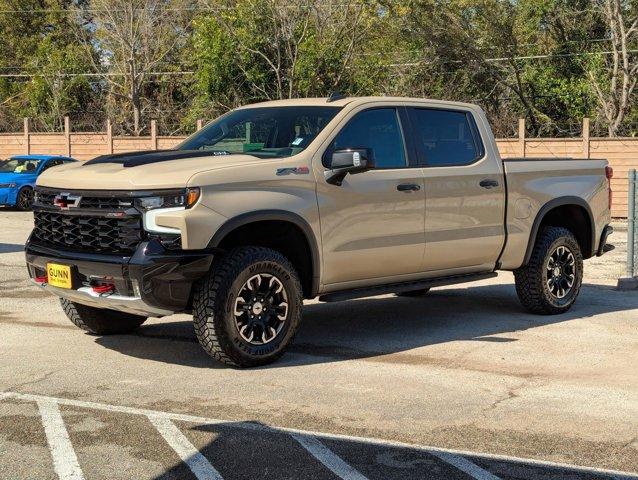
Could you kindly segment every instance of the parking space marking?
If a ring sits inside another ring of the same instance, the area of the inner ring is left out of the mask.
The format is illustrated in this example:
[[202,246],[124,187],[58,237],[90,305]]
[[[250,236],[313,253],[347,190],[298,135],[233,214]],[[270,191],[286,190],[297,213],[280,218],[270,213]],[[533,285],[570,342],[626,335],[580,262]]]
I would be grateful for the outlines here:
[[191,470],[198,480],[224,480],[219,473],[201,453],[190,442],[166,415],[148,415],[149,420],[158,431],[168,444],[178,455],[181,459]]
[[80,468],[78,460],[72,445],[58,406],[55,400],[50,400],[40,399],[37,402],[42,422],[53,461],[55,471],[60,480],[84,480],[84,476]]
[[291,433],[292,438],[295,440],[322,464],[336,475],[344,480],[368,480],[367,478],[324,445],[316,438],[312,436],[303,435],[295,433]]
[[603,475],[618,480],[638,480],[638,474],[594,467],[587,467],[556,462],[523,458],[505,455],[483,453],[419,445],[390,440],[355,436],[342,434],[326,433],[282,427],[271,426],[246,422],[229,421],[184,414],[166,412],[85,401],[13,392],[4,392],[5,398],[15,398],[33,402],[44,401],[56,402],[60,405],[66,405],[84,408],[146,416],[159,415],[173,420],[207,425],[226,425],[235,428],[271,433],[275,432],[313,436],[319,439],[358,442],[358,443],[409,449],[433,455],[444,453],[468,458],[468,462],[473,458],[503,462],[518,463],[544,468],[568,469],[575,473],[595,475]]
[[458,455],[444,452],[431,452],[432,455],[449,464],[473,478],[477,480],[501,480],[500,478],[487,471],[463,457]]

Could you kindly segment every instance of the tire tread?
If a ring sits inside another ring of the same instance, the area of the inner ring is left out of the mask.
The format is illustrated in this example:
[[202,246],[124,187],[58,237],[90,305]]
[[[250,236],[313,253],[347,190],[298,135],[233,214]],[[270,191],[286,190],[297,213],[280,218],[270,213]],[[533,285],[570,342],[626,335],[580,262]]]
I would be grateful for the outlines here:
[[[210,272],[196,283],[193,298],[193,320],[195,332],[200,344],[208,354],[216,360],[229,366],[240,367],[263,365],[260,361],[248,362],[239,355],[223,325],[223,312],[224,302],[228,297],[228,293],[236,277],[251,263],[267,260],[276,262],[282,266],[292,278],[297,292],[301,292],[301,284],[295,269],[288,259],[278,252],[264,247],[249,247],[236,248],[230,251],[226,255],[214,260]],[[297,332],[300,322],[293,322],[294,330],[289,340],[292,341]],[[272,357],[271,362],[283,354],[283,351]]]
[[[535,244],[529,262],[524,266],[519,268],[514,271],[516,291],[520,301],[525,308],[533,313],[544,315],[550,315],[563,313],[571,308],[577,297],[581,286],[582,277],[582,257],[576,239],[570,230],[560,227],[544,227],[539,234]],[[577,278],[576,290],[571,303],[560,307],[550,304],[543,287],[542,272],[545,259],[549,249],[554,242],[564,237],[573,251],[579,266],[577,273],[581,278]]]

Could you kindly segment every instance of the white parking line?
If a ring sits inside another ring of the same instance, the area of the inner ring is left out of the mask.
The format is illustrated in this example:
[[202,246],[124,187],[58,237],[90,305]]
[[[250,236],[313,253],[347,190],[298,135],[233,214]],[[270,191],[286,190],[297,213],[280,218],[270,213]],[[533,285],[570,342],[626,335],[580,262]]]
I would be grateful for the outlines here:
[[38,406],[47,439],[53,460],[54,469],[60,480],[83,480],[84,477],[79,465],[77,457],[70,441],[68,433],[63,421],[58,405],[54,400],[42,400],[37,401]]
[[483,469],[465,458],[454,454],[442,452],[431,452],[432,455],[462,471],[477,480],[500,480],[500,478]]
[[223,480],[221,475],[208,461],[189,441],[167,416],[163,415],[147,415],[150,421],[170,446],[190,469],[198,480]]
[[369,480],[353,467],[344,461],[314,437],[295,433],[291,433],[292,438],[294,439],[320,462],[337,476],[344,480]]
[[232,427],[269,433],[276,432],[292,434],[308,435],[322,439],[342,441],[348,441],[371,445],[410,449],[434,455],[438,453],[444,453],[462,456],[502,462],[517,463],[544,468],[567,469],[578,473],[609,476],[617,480],[638,480],[638,474],[613,470],[580,466],[563,463],[476,452],[425,446],[390,440],[363,437],[340,434],[326,433],[258,424],[247,422],[228,421],[197,416],[106,404],[77,400],[11,392],[5,392],[5,398],[16,398],[28,401],[54,401],[61,405],[68,405],[83,408],[147,416],[152,415],[160,415],[173,420],[200,424],[217,425],[226,425]]

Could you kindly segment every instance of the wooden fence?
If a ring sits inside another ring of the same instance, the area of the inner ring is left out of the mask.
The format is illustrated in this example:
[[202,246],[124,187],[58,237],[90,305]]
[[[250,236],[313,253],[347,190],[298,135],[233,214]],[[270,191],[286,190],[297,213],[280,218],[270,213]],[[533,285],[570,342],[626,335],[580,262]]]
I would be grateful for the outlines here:
[[[627,177],[629,168],[638,168],[638,138],[602,138],[590,137],[589,119],[583,119],[583,136],[575,138],[525,138],[525,120],[519,120],[519,138],[496,140],[502,157],[561,157],[584,158],[607,158],[614,169],[612,184],[614,192],[613,217],[623,218],[627,216]],[[183,136],[158,136],[156,121],[151,121],[150,136],[133,137],[129,136],[114,136],[109,121],[104,132],[73,132],[68,118],[66,118],[64,131],[60,133],[31,132],[28,119],[24,120],[23,132],[13,133],[0,133],[0,158],[21,154],[38,153],[67,155],[82,160],[87,160],[99,155],[134,151],[171,148],[183,140]],[[201,128],[203,123],[200,119],[197,123],[197,129]]]

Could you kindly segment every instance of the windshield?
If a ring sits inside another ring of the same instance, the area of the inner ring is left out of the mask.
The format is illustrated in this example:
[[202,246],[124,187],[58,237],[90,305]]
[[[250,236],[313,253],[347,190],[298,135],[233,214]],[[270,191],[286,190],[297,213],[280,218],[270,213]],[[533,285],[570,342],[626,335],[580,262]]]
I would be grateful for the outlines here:
[[0,173],[33,173],[37,170],[40,160],[36,159],[11,158],[7,160],[0,160]]
[[177,150],[206,150],[219,155],[242,153],[262,158],[280,158],[295,155],[304,150],[341,108],[337,107],[298,107],[268,107],[240,109],[229,112],[211,123],[178,146]]

